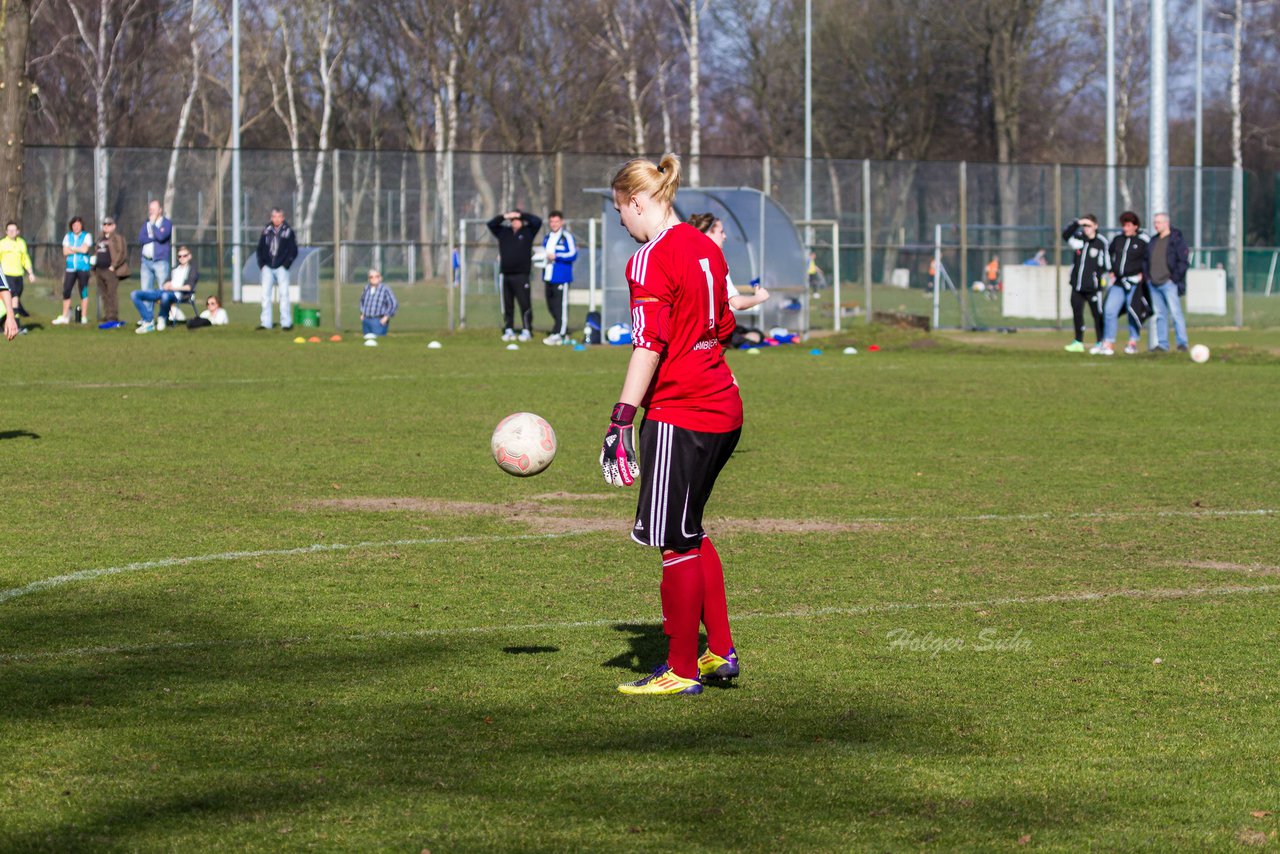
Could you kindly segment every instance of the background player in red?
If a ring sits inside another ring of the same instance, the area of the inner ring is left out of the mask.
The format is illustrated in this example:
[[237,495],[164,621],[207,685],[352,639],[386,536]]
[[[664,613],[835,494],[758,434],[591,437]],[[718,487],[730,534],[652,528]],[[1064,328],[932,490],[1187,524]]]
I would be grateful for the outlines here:
[[[698,229],[679,220],[672,207],[679,180],[679,160],[668,153],[658,165],[639,158],[624,165],[612,181],[615,207],[627,232],[642,245],[626,267],[631,300],[633,350],[623,387],[602,447],[601,460],[605,481],[623,487],[640,477],[641,485],[632,539],[661,549],[663,570],[660,588],[664,630],[670,639],[668,657],[651,675],[618,687],[625,694],[698,694],[704,679],[732,679],[740,673],[730,631],[721,561],[702,526],[703,510],[719,473],[737,445],[742,425],[742,404],[738,386],[724,359],[721,343],[733,332],[735,322],[727,301],[727,269],[721,249]],[[639,406],[645,407],[639,462],[633,444],[633,420]],[[699,622],[707,629],[708,652],[698,657]]]

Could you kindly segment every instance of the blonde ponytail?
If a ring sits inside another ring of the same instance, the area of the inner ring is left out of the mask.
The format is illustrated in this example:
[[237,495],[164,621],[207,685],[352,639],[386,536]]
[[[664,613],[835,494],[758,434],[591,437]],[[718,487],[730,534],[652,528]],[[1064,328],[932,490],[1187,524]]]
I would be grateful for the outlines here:
[[668,153],[663,156],[657,165],[646,159],[634,159],[624,164],[614,177],[611,186],[615,195],[627,199],[646,192],[656,201],[667,206],[672,206],[680,181],[680,160],[673,154]]

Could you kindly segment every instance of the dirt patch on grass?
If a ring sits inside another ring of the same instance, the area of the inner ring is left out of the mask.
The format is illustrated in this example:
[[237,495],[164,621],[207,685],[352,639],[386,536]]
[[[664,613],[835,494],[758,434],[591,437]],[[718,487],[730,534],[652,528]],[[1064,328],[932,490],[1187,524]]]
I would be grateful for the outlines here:
[[1275,566],[1260,564],[1246,564],[1218,561],[1186,561],[1177,565],[1187,568],[1231,572],[1263,576],[1280,576],[1280,566]]
[[577,494],[565,492],[551,492],[532,496],[532,500],[543,501],[600,501],[609,500],[615,497],[615,494],[604,493],[596,494]]
[[[562,508],[542,501],[605,500],[611,495],[583,495],[564,493],[551,493],[534,497],[540,500],[500,503],[469,502],[417,497],[360,497],[325,499],[311,502],[298,508],[304,510],[321,508],[360,512],[406,512],[453,516],[492,516],[525,523],[539,533],[578,533],[627,531],[631,520],[630,512],[623,514],[615,507],[601,507],[598,515],[583,515],[580,508],[573,514],[561,513]],[[705,528],[720,533],[798,534],[817,533],[845,533],[882,529],[879,523],[845,523],[827,520],[762,518],[748,519],[717,517],[706,519]]]

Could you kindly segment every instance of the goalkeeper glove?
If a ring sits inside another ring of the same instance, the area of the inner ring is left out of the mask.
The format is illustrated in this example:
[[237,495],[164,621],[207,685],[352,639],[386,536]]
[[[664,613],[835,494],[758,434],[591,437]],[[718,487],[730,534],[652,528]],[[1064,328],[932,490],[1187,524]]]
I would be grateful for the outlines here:
[[619,402],[614,408],[610,424],[602,445],[600,460],[605,483],[620,487],[631,485],[639,477],[640,471],[636,458],[633,435],[634,428],[632,423],[637,407]]

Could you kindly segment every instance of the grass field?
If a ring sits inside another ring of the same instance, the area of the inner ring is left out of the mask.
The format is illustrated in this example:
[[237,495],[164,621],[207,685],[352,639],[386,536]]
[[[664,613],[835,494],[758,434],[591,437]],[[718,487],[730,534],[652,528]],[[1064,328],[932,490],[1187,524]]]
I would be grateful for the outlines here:
[[[1059,353],[1060,335],[922,339],[881,329],[854,334],[862,355],[840,356],[843,339],[731,359],[748,407],[745,436],[713,499],[707,524],[725,561],[743,679],[695,698],[621,698],[613,688],[661,660],[656,556],[627,539],[635,494],[604,487],[594,458],[627,358],[622,349],[502,348],[490,334],[466,333],[427,351],[427,335],[401,334],[370,350],[355,340],[297,347],[278,334],[225,329],[151,335],[44,329],[1,348],[5,527],[0,587],[0,850],[902,850],[1225,850],[1275,844],[1280,822],[1280,690],[1276,678],[1280,584],[1276,332],[1205,333],[1216,359],[1200,367],[1179,356],[1096,359]],[[488,433],[503,414],[534,410],[556,425],[561,454],[545,475],[523,481],[502,475],[488,456]]]

